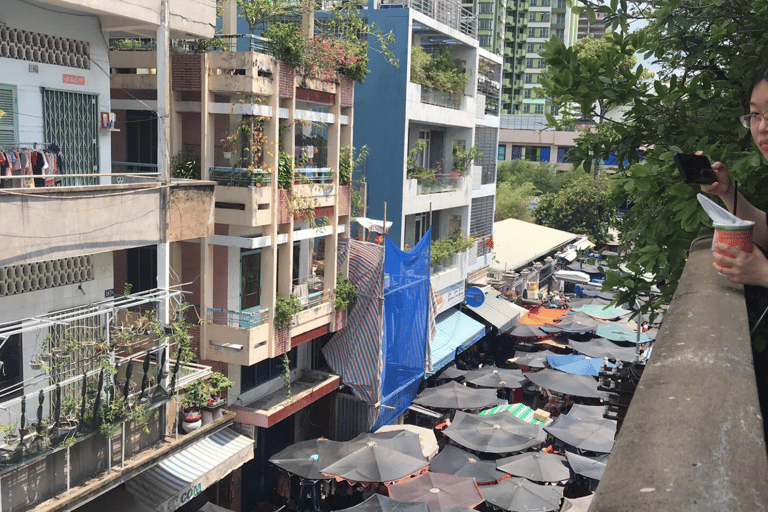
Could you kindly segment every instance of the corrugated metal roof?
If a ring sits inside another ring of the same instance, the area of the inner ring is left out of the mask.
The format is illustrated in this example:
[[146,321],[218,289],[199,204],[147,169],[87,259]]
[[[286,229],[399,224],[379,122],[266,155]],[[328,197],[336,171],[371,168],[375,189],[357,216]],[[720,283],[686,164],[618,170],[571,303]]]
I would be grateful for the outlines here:
[[152,468],[128,481],[125,486],[138,501],[160,512],[172,512],[206,488],[253,458],[253,449],[254,441],[229,429],[224,429],[195,443],[182,451],[163,460]]
[[501,297],[499,292],[493,289],[491,289],[485,292],[485,299],[482,305],[474,307],[467,305],[467,308],[480,316],[497,328],[500,333],[504,333],[512,329],[517,318],[523,314],[527,313],[526,309],[515,304]]

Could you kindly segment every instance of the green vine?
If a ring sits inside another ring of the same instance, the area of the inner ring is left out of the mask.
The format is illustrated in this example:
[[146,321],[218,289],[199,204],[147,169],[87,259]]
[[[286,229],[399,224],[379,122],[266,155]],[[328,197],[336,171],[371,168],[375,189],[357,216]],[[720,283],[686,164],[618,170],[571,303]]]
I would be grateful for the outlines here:
[[339,157],[339,184],[343,186],[348,185],[352,182],[352,178],[354,171],[360,169],[367,158],[369,154],[369,149],[367,145],[362,146],[357,153],[355,158],[355,150],[353,146],[349,145],[345,145],[341,147]]
[[333,290],[334,302],[334,309],[337,311],[344,311],[354,304],[358,294],[357,287],[346,277],[339,273],[337,277],[337,287]]
[[287,353],[284,353],[281,360],[282,364],[282,369],[283,371],[282,376],[285,387],[285,398],[290,401],[292,399],[291,384],[291,377],[290,360]]
[[289,153],[281,151],[278,157],[278,187],[282,189],[290,189],[294,180],[294,159]]
[[274,325],[275,329],[281,329],[288,328],[291,324],[294,315],[303,309],[299,298],[295,295],[291,295],[287,298],[283,297],[277,297],[275,305],[275,310]]

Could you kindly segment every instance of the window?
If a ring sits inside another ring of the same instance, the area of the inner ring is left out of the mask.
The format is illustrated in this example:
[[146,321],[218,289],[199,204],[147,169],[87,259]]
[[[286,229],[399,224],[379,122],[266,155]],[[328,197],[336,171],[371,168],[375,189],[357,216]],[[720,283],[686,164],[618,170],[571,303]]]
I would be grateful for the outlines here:
[[555,29],[554,31],[554,35],[560,39],[562,40],[564,37],[564,29]]
[[545,27],[541,28],[540,29],[540,37],[544,38],[548,38],[549,36],[549,28]]
[[523,113],[530,113],[530,104],[524,104],[523,107]]
[[529,27],[528,30],[528,37],[536,37],[535,32],[536,29],[532,27]]
[[504,145],[500,144],[499,146],[498,144],[497,155],[497,160],[500,161],[505,161],[506,159],[506,145]]
[[418,140],[420,142],[425,142],[426,145],[422,151],[416,154],[414,158],[416,161],[416,166],[427,168],[429,167],[429,152],[430,132],[420,130]]
[[565,24],[565,14],[556,14],[555,23],[558,24],[562,25]]
[[535,43],[533,43],[529,42],[528,44],[527,42],[527,51],[528,53],[532,53],[535,52]]
[[527,58],[526,61],[526,67],[528,68],[532,68],[533,66],[533,60],[535,59]]
[[559,111],[559,110],[558,106],[554,105],[553,104],[550,108],[550,113],[553,115],[558,115]]
[[[241,366],[241,393],[248,391],[266,382],[282,375],[283,371],[283,360],[282,355],[274,358],[264,360],[251,366]],[[295,347],[287,354],[290,361],[289,366],[293,371],[297,366],[297,347]]]
[[532,77],[531,73],[525,73],[525,83],[532,83],[531,78]]
[[542,22],[549,22],[550,20],[550,13],[546,12],[542,12],[544,13],[541,13],[540,20]]
[[478,28],[481,30],[491,30],[492,28],[492,20],[490,19],[479,19],[478,22]]
[[529,12],[528,18],[530,22],[535,22],[536,20],[536,12],[534,11],[530,11],[532,12]]
[[480,6],[480,14],[492,14],[493,12],[493,3],[481,3]]
[[564,0],[558,0],[556,4],[556,7],[559,9],[565,9],[566,7],[566,1]]
[[0,84],[0,109],[6,114],[0,120],[0,147],[7,146],[15,146],[18,141],[18,126],[17,103],[17,92],[15,86]]
[[531,93],[532,89],[528,88],[524,89],[524,98],[529,99],[531,98]]
[[482,47],[490,47],[492,43],[492,36],[488,35],[482,35],[478,36],[479,45]]
[[542,104],[536,104],[535,107],[535,112],[533,113],[539,114],[543,114],[544,112],[544,105]]
[[547,7],[551,6],[551,0],[541,0],[541,6]]

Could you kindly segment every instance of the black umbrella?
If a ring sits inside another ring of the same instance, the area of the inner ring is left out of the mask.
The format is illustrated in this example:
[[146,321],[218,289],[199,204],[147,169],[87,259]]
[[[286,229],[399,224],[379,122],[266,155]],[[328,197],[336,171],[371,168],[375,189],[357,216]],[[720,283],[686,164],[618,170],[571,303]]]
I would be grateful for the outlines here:
[[552,369],[545,369],[539,372],[526,374],[530,381],[542,388],[553,391],[574,396],[585,397],[602,398],[606,396],[605,393],[597,390],[597,381],[592,376],[578,375],[572,375]]
[[[426,471],[429,462],[422,456],[417,434],[413,436],[400,436],[392,438],[383,438],[362,443],[354,441],[348,443],[357,449],[321,470],[323,475],[355,482],[372,482],[389,483]],[[407,453],[419,453],[418,458]]]
[[560,415],[550,425],[543,427],[545,431],[562,441],[579,449],[603,453],[609,453],[613,447],[616,430],[616,421],[605,419],[581,420],[568,415]]
[[577,341],[569,340],[569,346],[574,350],[589,357],[598,358],[608,357],[610,359],[629,362],[634,360],[636,351],[634,347],[622,347],[611,341],[601,337],[597,337],[587,341]]
[[605,457],[595,458],[587,457],[566,451],[566,459],[573,472],[579,475],[598,481],[602,478],[607,462]]
[[451,364],[442,370],[442,372],[435,378],[440,379],[455,379],[464,376],[467,372],[466,370],[462,370],[457,368],[455,364]]
[[338,512],[429,512],[429,506],[425,503],[418,503],[401,501],[384,496],[380,494],[374,494],[367,499],[359,504],[349,508],[343,509]]
[[515,476],[523,477],[536,482],[556,482],[567,480],[570,476],[570,471],[563,456],[541,452],[527,452],[496,460],[496,465],[498,469]]
[[426,502],[431,512],[443,511],[457,507],[473,508],[483,502],[483,496],[473,478],[459,477],[447,474],[428,472],[417,477],[389,486],[389,495],[396,499],[412,502]]
[[350,453],[355,447],[349,443],[332,441],[320,438],[296,443],[288,447],[271,457],[268,461],[287,471],[298,476],[314,480],[328,478],[321,474],[320,470]]
[[542,351],[526,353],[528,352],[517,352],[520,354],[525,354],[518,357],[515,361],[516,364],[520,366],[526,366],[538,368],[544,368],[548,365],[547,361],[547,357],[551,355],[561,355],[554,352],[547,350]]
[[455,476],[474,477],[478,484],[484,484],[495,483],[509,475],[497,469],[496,462],[479,460],[477,456],[452,445],[448,445],[442,450],[430,461],[430,472],[450,474]]
[[442,432],[458,444],[472,450],[485,453],[510,453],[524,450],[541,444],[545,437],[539,426],[524,422],[510,414],[480,415],[475,415],[457,411],[452,424]]
[[563,488],[549,485],[539,485],[523,478],[510,478],[501,481],[498,485],[483,487],[483,496],[486,502],[495,507],[514,512],[543,511],[551,511],[559,509]]
[[520,338],[538,338],[547,336],[547,333],[541,331],[538,325],[519,324],[509,331],[509,335]]
[[516,389],[521,387],[527,380],[520,370],[500,369],[493,366],[488,366],[467,372],[465,376],[465,382],[482,387]]
[[[379,432],[369,433],[362,433],[348,442],[349,444],[358,443],[367,444],[372,442],[377,443],[382,443],[386,446],[391,447],[407,455],[417,458],[425,458],[421,446],[421,438],[417,432],[405,430],[387,430]],[[390,443],[394,438],[395,440]]]
[[599,324],[594,319],[586,320],[588,319],[570,318],[565,317],[559,322],[540,326],[541,330],[547,333],[551,333],[555,334],[563,332],[566,333],[584,333],[597,331],[596,330]]
[[590,298],[576,298],[571,300],[569,304],[570,307],[573,308],[579,307],[585,305],[602,305],[604,306],[610,304],[611,300],[605,298],[595,297]]
[[569,416],[582,420],[602,420],[605,410],[605,406],[591,406],[579,404],[573,404],[567,414]]
[[492,389],[476,389],[467,387],[454,381],[451,381],[440,386],[424,389],[412,402],[427,407],[432,407],[446,409],[476,409],[498,404],[497,392]]

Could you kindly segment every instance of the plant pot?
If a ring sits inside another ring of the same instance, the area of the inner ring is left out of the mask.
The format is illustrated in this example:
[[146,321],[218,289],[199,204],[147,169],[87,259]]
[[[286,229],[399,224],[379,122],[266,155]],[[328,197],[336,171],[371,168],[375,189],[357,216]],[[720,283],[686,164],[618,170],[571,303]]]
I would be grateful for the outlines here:
[[75,420],[62,419],[59,423],[59,426],[55,427],[52,433],[52,437],[59,439],[68,437],[74,434],[77,430],[78,422]]
[[231,160],[232,154],[232,152],[228,151],[224,151],[223,153],[224,159],[229,160],[227,161]]
[[182,428],[187,434],[195,430],[196,430],[202,426],[202,415],[200,411],[196,408],[190,408],[183,411],[182,422]]
[[37,371],[41,369],[42,367],[42,361],[39,359],[31,359],[29,362],[31,369]]

